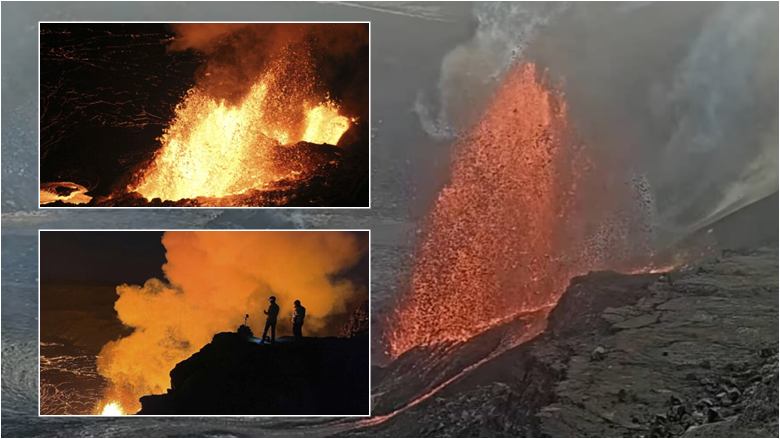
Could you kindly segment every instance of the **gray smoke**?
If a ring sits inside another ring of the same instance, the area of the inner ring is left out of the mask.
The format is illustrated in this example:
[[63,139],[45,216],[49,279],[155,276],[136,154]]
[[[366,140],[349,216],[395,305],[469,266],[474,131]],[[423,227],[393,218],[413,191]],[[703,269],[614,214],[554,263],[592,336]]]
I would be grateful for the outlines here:
[[694,231],[778,190],[778,8],[776,3],[585,3],[571,4],[476,4],[474,11],[477,27],[473,38],[454,48],[443,60],[434,103],[425,101],[423,93],[415,106],[422,126],[429,135],[437,139],[450,138],[469,125],[513,62],[533,61],[561,86],[567,98],[572,125],[603,169],[615,171],[614,181],[625,181],[628,186],[640,175],[646,188],[644,199],[652,199],[651,219],[657,248],[671,244]]
[[422,91],[418,94],[414,109],[425,132],[435,139],[452,139],[474,116],[473,110],[478,109],[506,72],[508,68],[521,58],[529,43],[549,20],[566,7],[561,3],[490,2],[477,4],[473,12],[477,23],[474,38],[456,47],[445,56],[442,62],[440,79],[435,92],[436,102],[431,102],[430,96]]
[[661,147],[659,164],[664,167],[655,171],[659,197],[667,204],[664,221],[683,230],[702,226],[778,190],[778,84],[777,7],[766,4],[725,4],[709,17],[667,87],[661,91],[653,109],[657,119],[672,118],[667,142]]

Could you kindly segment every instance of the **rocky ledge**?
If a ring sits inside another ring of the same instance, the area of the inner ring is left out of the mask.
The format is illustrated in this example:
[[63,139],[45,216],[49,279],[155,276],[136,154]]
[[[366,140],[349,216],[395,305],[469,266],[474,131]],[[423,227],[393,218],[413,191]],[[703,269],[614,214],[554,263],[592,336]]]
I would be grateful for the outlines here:
[[285,337],[273,344],[260,344],[237,333],[224,332],[215,335],[210,343],[189,358],[177,364],[171,372],[171,387],[166,394],[141,397],[142,410],[137,414],[146,415],[363,415],[368,414],[369,365],[367,332],[347,338],[306,338],[299,342]]
[[[546,329],[530,340],[492,356],[486,352],[498,349],[509,334],[536,326],[527,324],[491,330],[496,335],[482,335],[460,346],[409,353],[387,367],[375,371],[375,413],[387,417],[355,428],[349,434],[376,436],[510,436],[597,437],[707,436],[711,437],[778,436],[778,248],[763,248],[750,251],[727,251],[693,266],[665,274],[592,273],[575,279],[548,317]],[[442,360],[450,351],[489,359],[447,384],[455,359]],[[410,405],[408,401],[431,390],[420,381],[407,380],[410,371],[448,385]],[[410,365],[411,356],[420,360]]]

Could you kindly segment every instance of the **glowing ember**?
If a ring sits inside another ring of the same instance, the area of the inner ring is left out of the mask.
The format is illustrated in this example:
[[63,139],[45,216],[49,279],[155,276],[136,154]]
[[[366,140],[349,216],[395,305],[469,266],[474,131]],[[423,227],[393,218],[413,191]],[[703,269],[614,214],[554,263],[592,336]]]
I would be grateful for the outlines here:
[[160,139],[161,147],[150,166],[142,172],[137,184],[128,186],[129,191],[136,191],[148,199],[176,200],[201,197],[221,197],[240,194],[252,189],[260,189],[279,178],[270,159],[273,148],[303,140],[312,143],[325,143],[335,145],[350,126],[350,119],[339,114],[339,107],[324,96],[316,106],[309,103],[317,98],[313,90],[313,75],[302,68],[298,76],[286,74],[292,67],[283,61],[274,64],[252,86],[243,98],[234,103],[212,97],[209,93],[196,87],[191,89],[175,110],[175,117]]
[[100,415],[105,416],[121,416],[126,414],[119,403],[115,401],[112,401],[105,404],[99,412]]
[[[441,192],[428,219],[417,253],[408,292],[402,295],[386,337],[390,356],[396,356],[414,347],[450,341],[464,341],[490,327],[510,320],[518,314],[548,307],[556,302],[572,277],[593,269],[616,268],[614,260],[627,260],[620,246],[631,240],[631,217],[625,208],[625,184],[605,185],[607,172],[594,172],[594,165],[585,155],[585,148],[569,140],[565,102],[561,94],[550,90],[536,76],[535,65],[516,66],[507,76],[476,125],[457,145],[451,181]],[[604,187],[615,188],[605,194]]]

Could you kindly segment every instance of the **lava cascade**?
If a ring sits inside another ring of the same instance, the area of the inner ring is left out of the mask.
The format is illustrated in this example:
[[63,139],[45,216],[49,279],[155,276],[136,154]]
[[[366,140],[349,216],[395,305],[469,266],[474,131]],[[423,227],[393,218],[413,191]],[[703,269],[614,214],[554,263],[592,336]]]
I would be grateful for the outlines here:
[[240,194],[252,189],[261,189],[269,183],[287,176],[273,164],[271,157],[273,150],[299,141],[336,145],[353,120],[341,114],[337,104],[317,90],[317,77],[308,51],[292,47],[282,51],[253,82],[244,96],[236,100],[215,97],[218,93],[200,86],[192,87],[175,109],[175,116],[160,138],[160,147],[150,164],[139,173],[127,191],[136,191],[148,199],[176,200],[201,197],[221,197]]
[[450,182],[442,189],[424,226],[407,292],[401,295],[385,334],[388,353],[395,357],[414,347],[450,341],[464,341],[492,326],[508,321],[522,313],[545,308],[555,303],[572,277],[592,269],[602,268],[623,257],[621,246],[630,231],[626,214],[617,208],[625,197],[618,188],[605,197],[604,179],[597,172],[585,146],[573,140],[567,122],[567,110],[563,94],[549,87],[547,78],[537,72],[534,64],[520,64],[507,74],[479,120],[457,143]]

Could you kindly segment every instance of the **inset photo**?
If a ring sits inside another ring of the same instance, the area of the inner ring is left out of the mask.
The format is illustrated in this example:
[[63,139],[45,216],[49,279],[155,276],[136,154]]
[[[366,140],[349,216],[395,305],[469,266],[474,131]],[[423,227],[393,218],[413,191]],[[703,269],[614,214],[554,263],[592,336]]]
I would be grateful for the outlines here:
[[330,207],[369,208],[370,193],[370,34],[368,22],[128,22],[40,22],[39,27],[39,175],[41,207]]
[[140,415],[157,416],[368,416],[370,412],[370,305],[369,294],[370,234],[368,230],[344,231],[187,231],[39,231],[40,416]]

